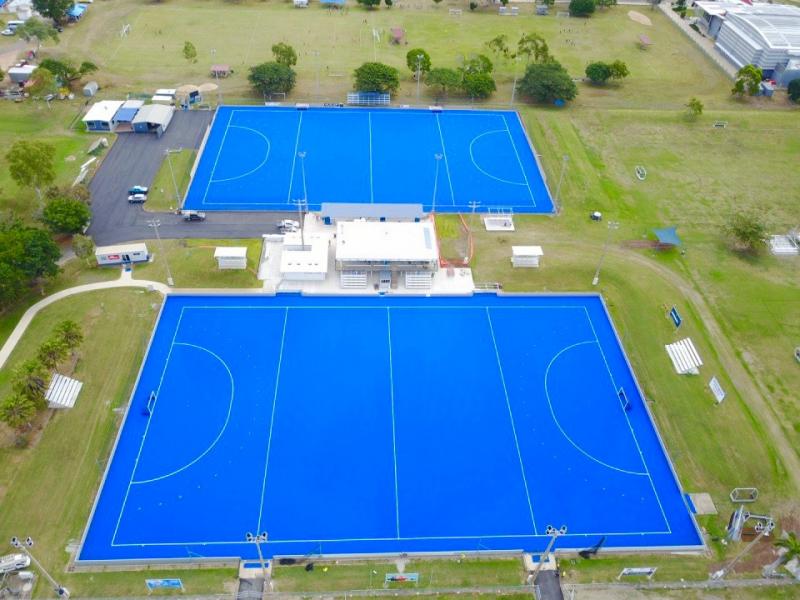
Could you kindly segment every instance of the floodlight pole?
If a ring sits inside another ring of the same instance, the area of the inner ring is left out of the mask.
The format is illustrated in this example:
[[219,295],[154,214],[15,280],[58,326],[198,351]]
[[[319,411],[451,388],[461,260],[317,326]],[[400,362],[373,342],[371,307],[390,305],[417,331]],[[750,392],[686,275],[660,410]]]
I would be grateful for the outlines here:
[[261,548],[261,543],[267,542],[268,538],[267,532],[262,532],[257,535],[247,532],[245,536],[245,541],[252,543],[256,546],[257,551],[262,571],[262,575],[264,579],[264,584],[266,588],[267,576],[267,569]]
[[168,260],[159,232],[160,221],[156,219],[153,219],[148,222],[148,225],[154,229],[155,233],[161,252],[164,257],[164,259],[167,275],[167,282],[168,286],[173,287],[174,283],[171,272],[169,267]]
[[435,175],[433,191],[432,206],[431,211],[435,213],[435,207],[438,181],[439,177],[439,172],[441,159],[443,158],[443,154],[439,153],[434,154],[435,162]]
[[611,221],[608,224],[608,231],[600,258],[592,283],[593,286],[597,286],[599,282],[601,268],[602,266],[610,244],[612,236],[612,232],[619,228],[619,222]]
[[562,157],[562,166],[556,190],[555,200],[556,206],[554,207],[558,213],[560,210],[560,196],[561,188],[565,173],[568,161],[569,161],[569,156],[565,154]]
[[478,201],[471,201],[468,203],[471,209],[472,215],[472,225],[474,228],[474,222],[475,218],[476,210],[480,204],[480,202]]
[[[180,195],[171,161],[171,156],[172,150],[168,148],[165,151],[173,185],[174,187],[176,203],[176,207],[180,207]],[[174,152],[180,152],[181,148],[177,150],[174,150]]]
[[544,551],[540,556],[540,559],[531,575],[531,584],[534,585],[537,577],[542,567],[544,559],[549,555],[557,539],[561,536],[567,534],[567,527],[563,525],[560,529],[550,528],[549,533],[551,537]]
[[57,597],[62,598],[70,598],[70,591],[56,582],[53,578],[37,559],[33,555],[28,549],[34,545],[34,540],[30,537],[26,537],[25,540],[21,540],[15,536],[10,539],[11,546],[25,553],[49,582],[52,586]]
[[420,99],[420,95],[421,73],[421,64],[423,57],[421,53],[416,56],[417,62],[416,78],[417,88],[417,102],[419,105]]

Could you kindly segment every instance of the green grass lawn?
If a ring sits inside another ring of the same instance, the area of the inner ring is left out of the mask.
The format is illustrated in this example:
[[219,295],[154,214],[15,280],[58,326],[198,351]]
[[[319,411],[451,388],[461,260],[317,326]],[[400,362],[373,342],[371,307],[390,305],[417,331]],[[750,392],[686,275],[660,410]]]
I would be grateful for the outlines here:
[[149,211],[175,211],[180,203],[176,201],[175,184],[178,189],[178,198],[182,199],[189,185],[191,169],[197,154],[196,150],[184,149],[170,155],[171,164],[175,179],[173,184],[171,169],[166,157],[151,185],[144,208]]
[[[246,288],[261,287],[261,282],[256,278],[261,249],[261,238],[238,240],[163,240],[163,246],[169,267],[173,274],[175,286],[179,288]],[[246,270],[219,270],[213,256],[216,246],[246,246],[248,266]],[[133,274],[134,278],[158,281],[166,283],[167,274],[161,247],[155,244],[151,251],[155,257],[153,261],[144,265],[135,265]]]

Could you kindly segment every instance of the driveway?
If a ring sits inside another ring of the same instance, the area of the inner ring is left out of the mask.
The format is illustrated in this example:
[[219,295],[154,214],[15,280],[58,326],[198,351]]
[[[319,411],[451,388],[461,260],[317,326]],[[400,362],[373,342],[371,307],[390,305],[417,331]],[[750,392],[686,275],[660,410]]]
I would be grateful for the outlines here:
[[92,222],[88,231],[97,245],[103,245],[154,238],[153,230],[147,223],[155,217],[160,223],[159,231],[162,238],[207,238],[214,239],[259,237],[263,234],[276,232],[275,222],[284,218],[291,218],[290,214],[272,213],[209,212],[205,222],[185,222],[180,215],[168,212],[144,212],[142,205],[127,204],[127,189],[134,185],[150,186],[162,163],[167,149],[198,148],[214,113],[207,111],[176,111],[166,133],[160,139],[151,134],[120,134],[104,159],[89,186],[92,196]]

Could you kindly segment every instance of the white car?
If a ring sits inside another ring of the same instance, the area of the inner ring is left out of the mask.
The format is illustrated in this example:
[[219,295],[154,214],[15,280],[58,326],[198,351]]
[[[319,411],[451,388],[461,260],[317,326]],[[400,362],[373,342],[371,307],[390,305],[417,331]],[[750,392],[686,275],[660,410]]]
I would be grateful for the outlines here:
[[298,221],[290,220],[281,220],[277,225],[279,230],[285,233],[297,232],[300,228],[300,225]]
[[7,36],[14,36],[16,32],[15,31],[15,30],[8,28],[6,28],[1,31],[0,30],[0,35]]
[[0,573],[9,573],[29,567],[31,561],[29,556],[20,553],[18,554],[11,554],[0,557]]
[[133,194],[128,196],[128,202],[132,204],[140,204],[146,202],[147,198],[146,194]]

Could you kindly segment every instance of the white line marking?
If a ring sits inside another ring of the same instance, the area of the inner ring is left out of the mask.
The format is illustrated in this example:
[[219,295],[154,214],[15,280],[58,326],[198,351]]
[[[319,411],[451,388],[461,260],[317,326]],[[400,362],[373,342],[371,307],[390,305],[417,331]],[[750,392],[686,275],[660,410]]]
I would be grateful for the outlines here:
[[[291,203],[292,198],[291,197],[294,175],[295,167],[299,146],[299,142],[301,131],[303,112],[300,110],[299,116],[294,153],[292,157],[292,161],[290,173],[288,193],[287,196],[287,203]],[[258,204],[256,203],[241,203],[244,204]],[[274,203],[263,203],[266,204],[276,204]]]
[[448,159],[445,146],[444,139],[438,113],[435,114],[441,144],[442,148],[442,152],[449,184],[450,188],[450,192],[452,204],[455,206],[455,200],[451,177],[450,174]]
[[559,359],[562,354],[576,347],[584,345],[595,345],[596,341],[590,340],[575,343],[565,347],[555,354],[548,364],[545,373],[543,384],[545,395],[552,418],[556,426],[563,436],[572,446],[589,459],[609,469],[627,474],[639,476],[647,476],[646,472],[633,471],[614,466],[603,461],[595,457],[580,446],[568,435],[561,425],[555,413],[550,396],[548,382],[550,369],[555,362]]
[[[636,435],[630,421],[629,414],[618,404],[628,424],[630,431],[651,485],[654,494],[661,512],[662,516],[669,531],[671,534],[671,526],[667,517],[650,472]],[[595,341],[599,348],[609,376],[612,386],[614,390],[619,389],[619,386],[617,386],[603,349],[598,337],[591,318],[585,306],[584,311],[595,339]],[[655,424],[651,425],[655,428]]]
[[370,185],[370,202],[374,204],[374,194],[373,171],[373,158],[372,131],[371,112],[368,112],[369,138],[369,163]]
[[505,124],[513,150],[523,175],[524,180],[529,192],[533,206],[536,207],[536,202],[527,177],[527,174],[521,161],[520,157],[513,139],[513,137],[507,122],[505,115],[502,115],[502,118]]
[[391,328],[390,309],[386,307],[387,321],[388,348],[389,368],[389,376],[392,425],[393,458],[394,464],[394,476],[395,496],[396,518],[396,529],[397,539],[401,539],[400,532],[399,499],[398,473],[397,460],[395,409],[394,402],[394,387],[393,370],[392,353]]
[[275,418],[276,405],[277,401],[282,363],[289,308],[286,306],[282,332],[280,349],[276,371],[276,375],[271,416],[268,437],[264,471],[262,482],[261,501],[260,501],[258,522],[256,530],[257,532],[261,531],[262,518],[268,468],[271,449],[272,435]]
[[492,340],[499,372],[504,394],[517,453],[523,482],[528,504],[530,516],[534,530],[534,534],[538,534],[527,481],[524,464],[518,439],[512,410],[502,366],[502,362],[500,357],[492,322],[489,307],[486,307],[486,315]]
[[476,161],[474,156],[473,147],[476,141],[487,135],[501,133],[506,135],[507,129],[505,130],[491,130],[480,134],[471,140],[469,147],[469,152],[472,163],[479,172],[490,178],[506,184],[521,186],[525,186],[528,184],[524,182],[517,182],[508,180],[492,175],[479,166]]
[[261,137],[266,142],[267,146],[265,156],[259,165],[243,174],[232,177],[217,179],[211,179],[208,184],[231,181],[244,178],[254,173],[262,168],[268,161],[271,150],[271,142],[264,134],[257,130],[249,127],[234,125],[230,125],[229,129],[236,128],[252,132]]
[[[111,541],[113,546],[115,541],[128,498],[131,486],[139,461],[151,422],[159,399],[160,391],[171,357],[172,353],[183,316],[185,307],[182,307],[175,329],[156,392],[156,398],[147,421],[136,457],[134,463],[119,514]],[[110,458],[113,462],[114,457]]]
[[[195,464],[209,453],[217,444],[226,430],[229,423],[235,396],[235,388],[233,375],[227,363],[216,354],[205,347],[193,344],[180,342],[176,342],[173,346],[183,346],[195,348],[206,352],[219,361],[227,371],[230,381],[231,389],[228,410],[222,427],[213,441],[204,451],[191,461],[183,466],[169,473],[156,477],[144,480],[135,480],[131,481],[131,485],[144,484],[150,483],[165,479],[183,471]],[[158,396],[156,402],[158,401]]]
[[209,180],[206,185],[202,200],[201,201],[201,205],[205,205],[207,196],[214,179],[214,174],[226,140],[227,134],[230,128],[230,124],[235,111],[231,111],[222,139],[217,150],[217,154],[213,164],[212,169],[209,175]]
[[[408,310],[477,310],[482,311],[486,309],[486,305],[465,306],[451,305],[437,305],[433,306],[421,305],[392,305],[375,306],[365,305],[351,305],[329,306],[322,305],[314,306],[290,305],[274,305],[270,306],[256,305],[229,305],[225,306],[215,305],[199,305],[185,306],[184,310],[197,309],[212,309],[223,310],[238,309],[281,310],[288,308],[299,310],[351,310],[355,309],[372,310],[383,310],[389,308]],[[531,306],[518,305],[520,306],[488,306],[494,310],[584,310],[584,305],[565,305]],[[417,300],[425,300],[418,297],[413,298]]]

